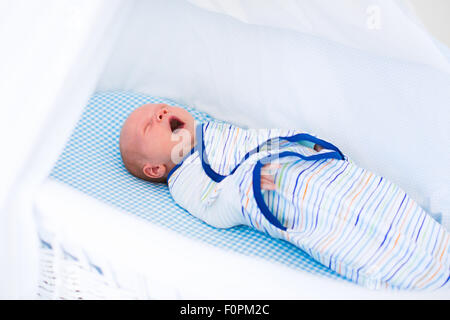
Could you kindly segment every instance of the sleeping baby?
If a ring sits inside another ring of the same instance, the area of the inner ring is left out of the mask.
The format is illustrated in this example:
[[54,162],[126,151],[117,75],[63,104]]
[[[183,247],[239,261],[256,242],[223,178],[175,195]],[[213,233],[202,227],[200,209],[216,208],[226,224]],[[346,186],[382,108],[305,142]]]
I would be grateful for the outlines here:
[[131,174],[146,181],[167,183],[174,200],[192,215],[217,228],[228,228],[242,224],[291,243],[308,253],[311,257],[345,277],[363,286],[374,289],[385,288],[412,289],[449,288],[450,262],[449,246],[450,234],[401,189],[390,181],[358,166],[350,160],[333,144],[298,130],[271,129],[263,130],[244,129],[221,121],[198,123],[186,109],[163,104],[146,104],[133,111],[122,126],[119,145],[124,165]]

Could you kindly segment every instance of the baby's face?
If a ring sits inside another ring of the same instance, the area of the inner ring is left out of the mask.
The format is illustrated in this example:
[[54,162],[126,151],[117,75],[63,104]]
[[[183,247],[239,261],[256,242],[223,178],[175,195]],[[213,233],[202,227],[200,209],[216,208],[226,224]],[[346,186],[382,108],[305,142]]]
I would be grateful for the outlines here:
[[194,144],[194,136],[195,130],[194,125],[194,119],[189,112],[182,108],[172,106],[165,104],[147,104],[138,108],[132,112],[124,123],[121,134],[121,142],[125,147],[126,152],[135,152],[145,156],[147,162],[151,165],[156,166],[161,165],[166,166],[165,171],[168,172],[174,164],[172,155],[172,151],[176,145],[180,145],[181,142],[190,146]]

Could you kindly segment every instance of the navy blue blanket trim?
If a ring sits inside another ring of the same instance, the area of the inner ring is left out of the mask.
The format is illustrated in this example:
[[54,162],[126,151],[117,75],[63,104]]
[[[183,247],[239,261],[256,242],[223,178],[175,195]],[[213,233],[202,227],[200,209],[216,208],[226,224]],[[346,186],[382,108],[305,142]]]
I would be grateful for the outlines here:
[[308,161],[312,161],[326,159],[335,159],[342,160],[341,154],[337,152],[333,152],[317,154],[310,156],[305,156],[298,153],[289,151],[287,151],[277,154],[270,155],[266,157],[259,160],[256,164],[253,171],[253,191],[256,202],[260,210],[266,219],[273,225],[281,230],[285,231],[288,229],[282,225],[276,218],[267,206],[263,198],[261,187],[261,169],[264,165],[273,161],[279,158],[290,156],[294,156],[302,159]]
[[[293,136],[283,137],[278,138],[292,142],[309,141],[313,143],[318,144],[327,149],[336,151],[332,153],[327,153],[331,156],[332,154],[334,159],[345,160],[345,156],[343,154],[337,147],[330,143],[305,133],[301,133]],[[209,162],[207,157],[205,145],[203,137],[203,124],[197,127],[197,141],[201,141],[201,147],[200,151],[202,166],[206,174],[214,181],[218,183],[225,179],[227,175],[222,175],[214,171],[209,164]],[[253,154],[259,151],[260,146],[258,146],[244,155],[243,159],[229,174],[233,174],[240,165]],[[300,155],[301,159],[312,161],[322,159],[324,158],[320,154],[312,156],[306,157]],[[262,144],[267,143],[276,138],[270,138]]]
[[222,181],[222,180],[227,177],[219,174],[213,170],[209,164],[208,158],[207,157],[205,145],[204,141],[203,128],[203,124],[202,124],[197,127],[197,136],[198,140],[196,141],[201,141],[200,148],[199,152],[202,164],[202,166],[205,172],[213,181],[217,182],[217,183]]
[[[279,154],[272,154],[258,161],[253,172],[253,181],[260,181],[260,169],[264,164],[275,160],[276,157],[289,156],[295,156],[307,161],[311,161],[334,158],[333,159],[345,160],[343,153],[336,147],[332,144],[305,133],[301,133],[293,136],[285,137],[279,137],[279,139],[283,139],[291,142],[308,141],[320,145],[326,149],[333,150],[334,152],[325,153],[306,156],[296,153],[287,151]],[[227,177],[218,173],[213,170],[209,164],[206,152],[203,131],[204,124],[201,123],[196,125],[196,144],[192,149],[169,173],[167,179],[168,180],[175,170],[179,168],[185,159],[196,151],[198,151],[201,159],[202,166],[206,174],[214,181],[218,183]],[[259,191],[255,193],[258,205],[265,215],[270,222],[278,227],[284,228],[273,216],[268,208],[264,210],[264,201],[261,202],[262,196],[261,197],[260,183],[253,183],[253,188],[258,187]],[[229,173],[233,174],[240,165],[254,153],[259,151],[260,146],[258,146],[244,155],[243,160]],[[271,138],[264,143],[266,143],[275,138]]]
[[326,141],[320,139],[308,134],[304,133],[300,133],[292,136],[286,137],[280,137],[280,139],[284,139],[290,141],[290,142],[307,141],[317,144],[321,146],[325,149],[336,151],[340,155],[341,159],[339,160],[345,160],[345,156],[344,155],[337,147],[330,143]]

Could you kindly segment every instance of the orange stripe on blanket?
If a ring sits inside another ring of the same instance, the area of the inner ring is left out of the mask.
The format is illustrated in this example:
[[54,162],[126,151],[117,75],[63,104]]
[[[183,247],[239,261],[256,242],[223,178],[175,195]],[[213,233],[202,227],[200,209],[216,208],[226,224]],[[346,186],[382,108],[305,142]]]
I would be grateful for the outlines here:
[[300,225],[300,230],[302,230],[303,222],[303,216],[304,218],[303,211],[303,205],[308,188],[310,182],[313,177],[319,173],[333,161],[329,161],[322,165],[322,167],[312,174],[306,183],[305,190],[302,198],[300,212],[301,217],[302,217]]
[[361,193],[365,188],[373,175],[374,174],[370,173],[368,178],[367,179],[365,183],[361,189],[353,198],[350,203],[346,213],[344,217],[344,221],[348,220],[347,219],[348,214],[351,208],[353,203],[355,200]]

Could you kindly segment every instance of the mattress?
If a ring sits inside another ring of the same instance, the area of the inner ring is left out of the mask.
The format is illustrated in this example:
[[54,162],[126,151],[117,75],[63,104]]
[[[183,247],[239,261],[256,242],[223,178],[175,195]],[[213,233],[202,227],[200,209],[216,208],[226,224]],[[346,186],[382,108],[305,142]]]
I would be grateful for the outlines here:
[[192,216],[173,201],[166,185],[150,183],[136,178],[128,173],[122,163],[118,146],[118,141],[121,125],[131,111],[144,103],[164,103],[185,108],[199,121],[213,120],[212,116],[191,107],[169,99],[131,92],[114,91],[112,92],[97,92],[90,99],[67,143],[50,174],[50,178],[74,188],[102,202],[109,204],[124,213],[138,217],[142,223],[150,223],[174,231],[183,236],[203,242],[220,249],[232,251],[243,255],[260,258],[274,263],[281,264],[298,271],[347,282],[343,277],[312,259],[300,249],[282,240],[272,238],[246,226],[239,226],[228,229],[215,228]]

